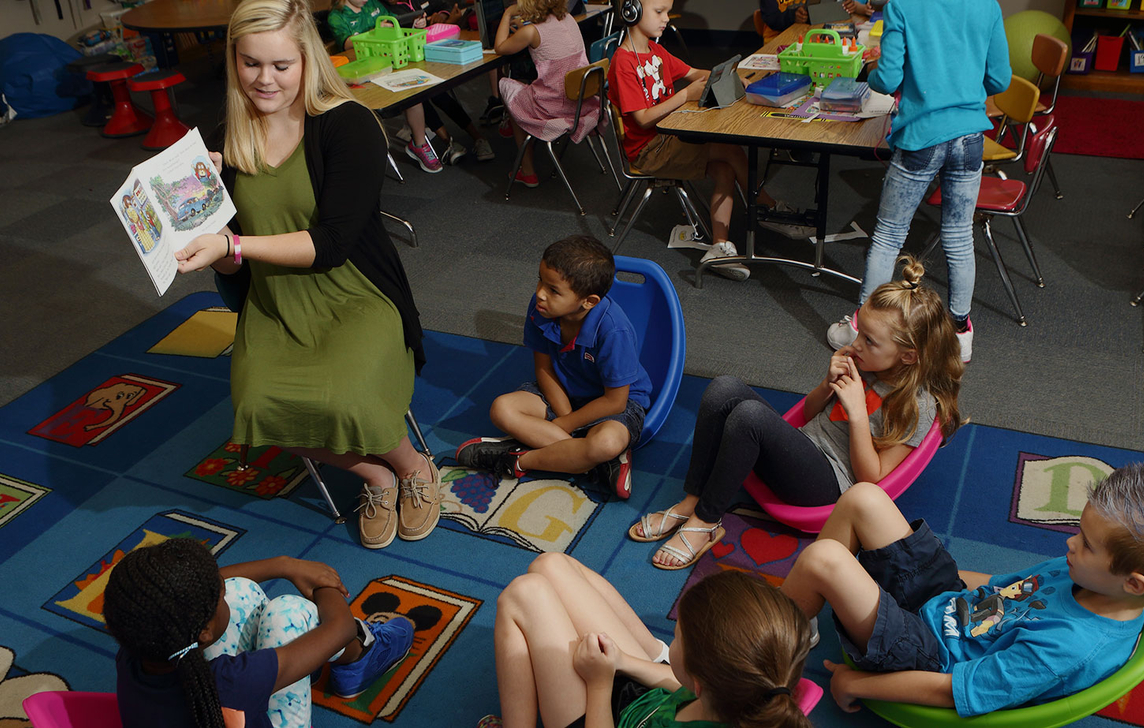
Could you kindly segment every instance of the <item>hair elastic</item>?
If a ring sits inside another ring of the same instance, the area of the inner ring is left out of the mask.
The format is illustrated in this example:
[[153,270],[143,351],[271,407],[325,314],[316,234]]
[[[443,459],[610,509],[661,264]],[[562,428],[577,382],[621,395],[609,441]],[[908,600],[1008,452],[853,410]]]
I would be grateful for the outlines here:
[[764,693],[763,697],[768,699],[780,695],[791,695],[792,693],[790,689],[784,686],[779,686],[771,689]]
[[920,285],[920,281],[915,281],[911,282],[907,281],[903,281],[903,285],[910,290],[916,290]]
[[171,660],[179,661],[189,652],[199,647],[199,643],[196,641],[186,647],[176,652],[169,656],[168,661],[173,661]]

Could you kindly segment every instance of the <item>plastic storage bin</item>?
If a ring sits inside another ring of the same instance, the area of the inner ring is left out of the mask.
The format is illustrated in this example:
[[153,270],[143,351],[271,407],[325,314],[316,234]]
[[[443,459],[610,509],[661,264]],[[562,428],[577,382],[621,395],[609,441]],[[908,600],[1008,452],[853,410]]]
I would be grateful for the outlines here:
[[342,79],[351,84],[361,84],[390,72],[391,66],[389,59],[383,56],[360,58],[352,62],[337,66],[335,70]]
[[1124,44],[1124,38],[1120,36],[1100,36],[1098,40],[1094,64],[1095,71],[1117,71]]
[[781,72],[808,75],[818,87],[824,87],[837,77],[856,78],[862,69],[865,46],[855,44],[844,48],[839,34],[833,30],[817,29],[806,33],[801,44],[792,45],[778,54]]
[[430,43],[451,38],[459,38],[460,30],[459,26],[453,24],[439,23],[426,27],[426,42]]
[[378,19],[374,30],[352,36],[354,50],[358,59],[381,57],[389,58],[389,64],[395,69],[402,68],[411,61],[416,62],[424,60],[424,50],[426,42],[426,31],[422,29],[407,29],[391,26],[392,20],[384,17]]
[[849,78],[835,78],[820,94],[820,108],[825,111],[837,111],[853,113],[860,112],[866,99],[870,97],[870,90],[866,82],[858,82]]
[[780,72],[769,75],[748,85],[746,89],[746,96],[749,103],[766,106],[785,106],[807,94],[810,90],[812,82],[809,76],[798,74]]
[[1133,73],[1144,73],[1144,50],[1132,50],[1129,55],[1130,63],[1130,71]]
[[483,50],[480,41],[465,41],[457,39],[448,39],[427,44],[425,50],[425,57],[426,61],[462,65],[481,61],[483,57]]

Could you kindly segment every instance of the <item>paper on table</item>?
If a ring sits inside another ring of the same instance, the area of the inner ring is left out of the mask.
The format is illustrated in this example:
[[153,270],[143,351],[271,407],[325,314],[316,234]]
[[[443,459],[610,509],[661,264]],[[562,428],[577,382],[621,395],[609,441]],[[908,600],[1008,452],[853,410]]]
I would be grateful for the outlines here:
[[383,77],[372,79],[372,83],[392,92],[401,92],[434,85],[443,82],[441,78],[420,69],[406,69],[401,71],[397,71]]
[[884,116],[892,113],[896,103],[893,96],[871,91],[870,95],[863,104],[862,110],[855,115],[861,119],[873,118],[879,116]]
[[780,70],[780,63],[777,55],[771,54],[753,54],[739,63],[737,67],[741,70],[767,70],[776,71]]
[[218,233],[235,216],[235,208],[211,161],[199,131],[195,127],[166,150],[133,168],[127,179],[111,199],[110,203],[130,237],[139,256],[159,295],[163,295],[177,274],[177,263],[174,253],[200,235]]

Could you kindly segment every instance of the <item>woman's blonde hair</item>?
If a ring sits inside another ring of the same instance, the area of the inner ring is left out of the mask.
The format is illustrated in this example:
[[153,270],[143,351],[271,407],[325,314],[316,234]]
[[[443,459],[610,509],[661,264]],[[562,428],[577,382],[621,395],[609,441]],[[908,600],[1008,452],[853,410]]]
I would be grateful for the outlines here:
[[265,121],[242,88],[238,73],[236,43],[247,35],[285,30],[299,48],[302,66],[302,83],[299,93],[303,96],[306,114],[310,116],[320,115],[346,102],[356,101],[330,61],[313,19],[311,10],[306,0],[243,0],[232,14],[228,28],[226,55],[227,87],[226,131],[223,155],[226,163],[247,174],[256,174],[265,168],[267,133]]
[[518,13],[521,20],[535,24],[543,22],[550,15],[554,15],[558,20],[562,20],[567,14],[567,0],[518,0]]
[[964,422],[958,408],[960,383],[964,368],[953,322],[937,292],[919,284],[925,272],[924,266],[910,255],[903,255],[897,261],[905,263],[901,280],[883,284],[876,289],[865,304],[872,310],[889,313],[887,320],[894,342],[902,348],[916,350],[916,362],[901,367],[892,391],[883,401],[883,428],[881,436],[874,438],[875,446],[883,448],[904,442],[912,437],[919,427],[928,430],[931,423],[918,422],[917,392],[923,387],[934,397],[943,437],[948,440]]
[[793,694],[799,683],[810,647],[811,632],[808,620],[788,597],[760,579],[738,571],[724,571],[705,578],[686,591],[680,599],[678,611],[679,629],[684,648],[683,667],[699,684],[699,691],[721,720],[736,728],[810,728],[811,724],[799,708]]

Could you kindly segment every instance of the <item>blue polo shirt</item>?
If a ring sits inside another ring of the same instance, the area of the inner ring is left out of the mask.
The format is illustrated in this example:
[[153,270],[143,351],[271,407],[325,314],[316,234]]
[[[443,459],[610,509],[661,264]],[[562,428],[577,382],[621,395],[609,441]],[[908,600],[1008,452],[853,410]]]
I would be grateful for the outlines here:
[[631,323],[619,305],[606,296],[589,311],[576,338],[566,346],[562,341],[560,322],[556,319],[547,319],[536,311],[536,301],[534,295],[529,304],[524,331],[524,344],[533,351],[550,355],[557,377],[575,409],[603,395],[605,387],[629,386],[629,398],[646,409],[650,406],[651,380],[639,360],[638,340]]

